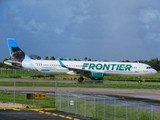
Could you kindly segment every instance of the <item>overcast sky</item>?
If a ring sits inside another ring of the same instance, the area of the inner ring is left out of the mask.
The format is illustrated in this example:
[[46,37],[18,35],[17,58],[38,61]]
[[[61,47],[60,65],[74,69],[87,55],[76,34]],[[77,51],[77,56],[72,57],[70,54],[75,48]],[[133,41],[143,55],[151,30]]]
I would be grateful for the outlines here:
[[129,61],[138,60],[149,60],[152,58],[160,57],[160,0],[98,0],[0,0],[0,62],[5,58],[9,58],[9,53],[7,45],[7,38],[14,38],[27,55],[35,54],[40,55],[43,59],[47,56],[55,56],[55,58],[69,58],[73,59],[76,58],[82,60],[86,57],[96,60],[102,61],[105,60],[114,61],[131,60]]

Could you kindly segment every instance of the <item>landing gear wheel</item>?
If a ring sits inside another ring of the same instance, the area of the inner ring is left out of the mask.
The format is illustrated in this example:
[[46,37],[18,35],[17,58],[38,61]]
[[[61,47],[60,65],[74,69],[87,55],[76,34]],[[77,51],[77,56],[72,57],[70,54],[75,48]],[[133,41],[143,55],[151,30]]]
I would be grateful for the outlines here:
[[84,79],[85,78],[81,77],[79,79],[78,77],[78,82],[81,83],[82,83]]

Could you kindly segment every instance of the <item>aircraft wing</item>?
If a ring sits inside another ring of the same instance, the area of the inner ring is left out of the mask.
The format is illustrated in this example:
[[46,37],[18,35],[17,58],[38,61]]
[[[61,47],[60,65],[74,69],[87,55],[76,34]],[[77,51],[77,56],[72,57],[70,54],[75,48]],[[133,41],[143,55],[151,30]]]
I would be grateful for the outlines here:
[[91,73],[92,72],[88,70],[84,70],[80,69],[67,66],[64,65],[60,59],[58,59],[59,62],[61,67],[67,68],[69,71],[73,71],[75,73],[80,75],[89,76]]

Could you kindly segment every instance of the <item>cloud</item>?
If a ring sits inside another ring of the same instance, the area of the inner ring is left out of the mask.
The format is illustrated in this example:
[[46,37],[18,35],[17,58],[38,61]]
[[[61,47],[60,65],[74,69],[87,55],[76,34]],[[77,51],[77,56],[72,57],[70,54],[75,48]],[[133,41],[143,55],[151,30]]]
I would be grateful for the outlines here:
[[160,23],[160,11],[156,10],[153,8],[154,9],[149,9],[141,11],[140,15],[141,15],[140,19],[143,25],[143,29],[144,28],[146,32],[145,39],[149,40],[150,41],[160,42],[159,36],[160,34],[160,27],[159,29]]
[[[59,1],[59,0],[50,1],[46,0],[40,1],[35,0],[29,1],[22,1],[17,0],[13,1],[6,1],[1,2],[0,7],[0,29],[1,35],[0,33],[1,44],[5,44],[7,37],[12,37],[16,39],[29,54],[35,53],[42,56],[51,55],[62,57],[75,58],[75,57],[83,59],[85,55],[98,60],[111,60],[115,61],[128,59],[132,60],[141,59],[147,59],[159,56],[157,52],[156,54],[154,49],[159,50],[158,44],[160,40],[160,27],[159,29],[160,21],[160,14],[159,1],[157,0],[153,2],[149,0],[138,0],[140,1],[130,0],[131,1],[125,0],[121,1],[117,0],[103,0],[99,1],[87,0],[81,0],[77,1],[73,0],[68,1],[64,0]],[[6,46],[4,45],[0,50],[7,50],[1,55],[2,59],[8,52]]]
[[154,22],[159,21],[160,13],[156,10],[145,10],[141,12],[141,21],[147,24],[150,23]]
[[58,35],[62,34],[63,30],[59,28],[56,28],[55,31]]

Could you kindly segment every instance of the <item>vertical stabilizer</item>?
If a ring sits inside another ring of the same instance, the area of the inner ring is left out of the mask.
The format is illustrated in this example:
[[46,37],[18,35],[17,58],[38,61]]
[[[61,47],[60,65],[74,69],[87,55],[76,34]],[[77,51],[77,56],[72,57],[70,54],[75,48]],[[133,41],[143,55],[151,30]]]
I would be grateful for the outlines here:
[[20,63],[24,60],[29,60],[30,59],[24,52],[24,51],[20,49],[20,48],[13,38],[7,38],[8,46],[10,55],[12,62],[20,62]]

